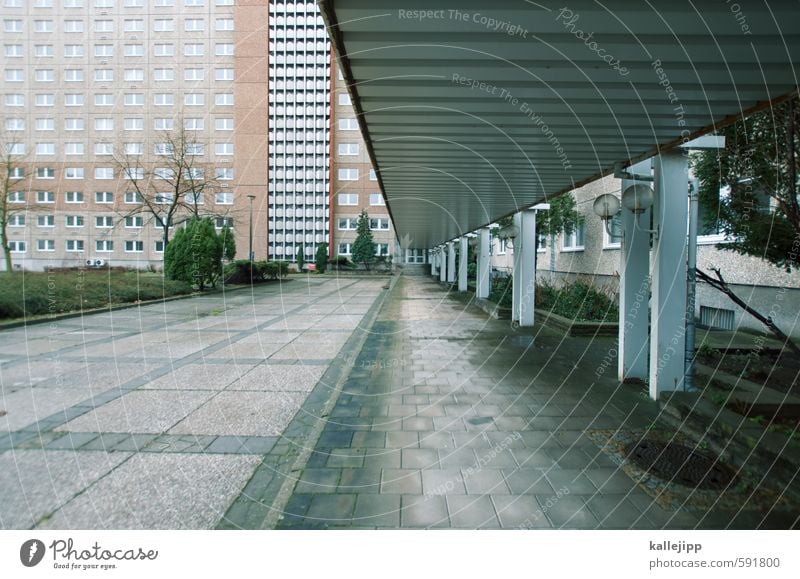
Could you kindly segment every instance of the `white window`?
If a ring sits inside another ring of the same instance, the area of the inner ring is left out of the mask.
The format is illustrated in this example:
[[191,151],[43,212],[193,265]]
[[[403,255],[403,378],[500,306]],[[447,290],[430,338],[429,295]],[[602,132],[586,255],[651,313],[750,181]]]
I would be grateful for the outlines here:
[[[6,69],[4,72],[4,78],[6,82],[24,82],[24,74],[22,69]],[[39,77],[44,76],[45,71],[41,69],[37,69],[35,72],[35,79],[38,81],[43,81],[44,79]],[[52,81],[52,70],[47,70],[50,74],[50,81]]]
[[12,253],[24,253],[27,251],[26,242],[24,241],[9,241],[9,248]]
[[3,20],[3,32],[7,32],[11,33],[16,32],[22,32],[22,20],[17,20],[16,18],[12,20]]
[[138,192],[129,191],[124,193],[124,203],[129,204],[141,204],[141,198]]
[[[112,33],[114,29],[114,23],[112,20],[103,19],[99,20],[94,20],[94,31],[97,33]],[[127,24],[130,21],[126,20],[126,26],[125,30],[128,31]],[[143,23],[141,20],[138,22]]]
[[[144,79],[144,70],[139,68],[132,69],[124,69],[124,80],[127,82],[142,82]],[[143,95],[137,95],[140,96],[143,104]],[[129,104],[127,101],[125,104]]]
[[498,255],[505,255],[507,252],[507,239],[503,238],[498,238]]
[[144,93],[124,93],[124,105],[129,106],[144,106]]
[[33,25],[33,30],[36,32],[53,32],[53,20],[34,20]]
[[6,119],[6,131],[25,131],[25,119]]
[[169,155],[173,153],[174,149],[171,143],[156,143],[154,146],[154,154],[163,156],[164,155]]
[[175,78],[174,69],[170,68],[155,68],[154,71],[154,81],[174,81]]
[[55,193],[51,191],[37,191],[36,199],[37,203],[55,203]]
[[201,31],[205,30],[205,20],[202,18],[187,18],[184,22],[184,30],[188,32],[195,31]]
[[622,235],[621,213],[618,213],[608,221],[608,231],[604,225],[603,228],[603,249],[615,249],[621,247]]
[[36,148],[36,154],[41,156],[42,155],[55,155],[55,143],[37,143]]
[[55,179],[55,169],[48,167],[36,167],[36,179]]
[[358,130],[358,124],[355,118],[339,118],[339,130]]
[[94,169],[94,176],[95,180],[110,180],[114,178],[114,171],[112,167],[99,167]]
[[173,118],[154,118],[154,129],[161,131],[168,131],[173,130],[174,126],[174,122]]
[[233,6],[234,4],[234,0],[215,0],[215,5],[218,6]]
[[7,198],[9,203],[25,203],[25,191],[10,191]]
[[154,45],[154,55],[158,57],[162,56],[166,57],[170,57],[174,56],[174,44],[170,43],[159,43]]
[[338,171],[338,180],[355,181],[359,179],[358,169],[354,168],[340,168]]
[[53,118],[37,118],[35,122],[35,127],[37,131],[51,131],[55,130],[55,122]]
[[53,6],[53,0],[34,0],[34,6],[38,8],[52,8]]
[[55,71],[52,69],[35,69],[35,80],[38,82],[55,82]]
[[184,129],[188,131],[202,131],[204,128],[204,118],[184,118]]
[[144,242],[137,240],[125,240],[125,252],[132,253],[139,253],[143,252],[144,246]]
[[188,68],[183,71],[183,80],[204,80],[206,76],[205,71],[201,68]]
[[144,168],[138,167],[128,167],[124,169],[124,174],[125,178],[132,180],[137,180],[144,179]]
[[194,180],[204,180],[204,171],[202,168],[194,167],[188,167],[187,172],[188,178]]
[[4,47],[4,53],[7,58],[11,58],[22,57],[24,53],[22,44],[6,44]]
[[95,131],[114,131],[114,122],[113,118],[104,118],[95,118]]
[[157,7],[169,7],[174,6],[174,0],[154,0],[154,5]]
[[173,193],[167,192],[156,192],[154,198],[156,204],[168,205],[172,203],[174,199]]
[[97,106],[114,106],[114,95],[110,93],[95,93],[94,104]]
[[84,81],[84,73],[83,69],[64,69],[64,82],[80,82]]
[[372,181],[377,181],[377,175],[374,169],[370,169],[369,174],[369,180]]
[[64,178],[71,180],[79,180],[84,179],[84,172],[85,174],[84,168],[67,167],[64,171]]
[[359,143],[340,143],[338,146],[339,155],[348,156],[354,156],[359,154]]
[[230,180],[234,179],[234,168],[215,168],[215,178],[218,180]]
[[159,19],[155,19],[154,24],[154,31],[159,32],[169,32],[174,31],[174,20],[171,18],[161,18]]
[[154,93],[154,106],[170,106],[174,105],[174,95],[169,93]]
[[37,227],[55,227],[55,215],[37,215]]
[[55,251],[55,241],[51,239],[37,239],[37,250],[43,252],[50,252]]
[[100,191],[95,193],[95,203],[102,204],[113,204],[114,199],[113,192],[109,191]]
[[[24,94],[6,94],[4,102],[6,106],[11,107],[20,107],[24,106]],[[37,96],[37,106],[42,106],[38,104],[38,94]]]
[[215,121],[215,129],[219,131],[232,131],[234,128],[234,122],[233,118],[216,118]]
[[370,218],[369,223],[369,228],[372,230],[389,230],[389,222],[388,218]]
[[84,57],[84,46],[79,44],[64,44],[64,57],[71,58],[80,57]]
[[102,156],[109,155],[113,155],[113,143],[108,143],[102,142],[100,143],[96,143],[94,149],[95,155]]
[[215,104],[218,106],[234,106],[234,97],[233,93],[219,93],[215,95]]
[[133,156],[143,155],[144,149],[144,143],[124,143],[124,153],[127,155],[135,155]]
[[127,57],[144,57],[144,45],[140,44],[124,44],[124,55]]
[[124,28],[125,32],[144,32],[144,21],[141,19],[126,19],[124,22]]
[[219,205],[233,205],[233,192],[219,192],[215,194],[215,203]]
[[215,81],[234,81],[234,68],[215,68]]
[[232,229],[234,225],[234,221],[232,217],[215,217],[215,229],[222,229],[226,227]]
[[76,228],[84,227],[85,222],[84,220],[84,216],[78,215],[65,215],[65,227]]
[[184,0],[184,5],[187,6],[203,6],[204,4],[204,0]]
[[64,33],[80,33],[84,32],[84,22],[81,20],[64,20]]
[[68,239],[66,242],[66,252],[84,252],[84,240]]
[[371,193],[369,198],[369,202],[371,206],[385,206],[385,201],[381,193]]
[[77,142],[66,142],[65,145],[65,155],[85,155],[85,144]]
[[164,241],[162,240],[156,240],[154,243],[154,252],[157,253],[163,253],[164,251]]
[[234,20],[231,18],[216,18],[215,23],[215,31],[234,31]]
[[127,131],[140,131],[144,130],[144,118],[124,118],[124,129]]
[[351,105],[351,101],[350,96],[348,93],[339,93],[338,98],[338,104],[341,105]]
[[164,180],[169,180],[173,178],[175,174],[174,169],[162,167],[154,168],[153,174],[155,179]]
[[114,6],[114,0],[94,0],[94,7],[97,8],[113,8]]
[[96,44],[94,47],[94,56],[100,58],[104,58],[113,57],[113,45],[109,44]]
[[562,243],[562,251],[580,251],[584,249],[584,222],[583,218],[579,218],[577,223],[575,224],[571,233],[563,232]]
[[204,44],[200,43],[184,43],[184,56],[204,56]]
[[357,226],[357,218],[339,218],[338,221],[338,229],[344,231],[356,230]]
[[113,216],[104,215],[106,216],[95,216],[95,228],[113,228],[114,224]]
[[95,69],[94,74],[94,82],[112,82],[114,78],[113,69]]
[[64,94],[64,102],[65,106],[83,106],[85,102],[85,98],[84,94],[72,93],[74,94]]
[[202,93],[186,93],[184,96],[184,104],[188,106],[203,106],[205,101],[204,96],[206,96]]
[[338,247],[337,255],[340,255],[347,256],[352,254],[351,245],[350,243],[340,243],[339,242]]
[[35,97],[35,106],[54,106],[55,96],[54,94],[36,94]]
[[353,206],[358,205],[358,194],[352,193],[339,193],[337,197],[338,197],[338,204],[346,206]]
[[54,56],[54,49],[53,45],[47,44],[42,45],[34,45],[34,53],[37,58],[49,58]]
[[66,131],[83,131],[85,127],[83,118],[65,118],[65,122],[64,127]]
[[8,219],[8,223],[9,227],[25,227],[26,221],[26,216],[23,214],[13,214]]
[[230,156],[234,154],[234,143],[215,143],[215,154],[218,156]]
[[113,251],[113,240],[95,240],[95,251],[101,253],[108,253]]
[[234,43],[215,43],[215,56],[234,56]]
[[145,0],[124,0],[124,6],[127,7],[143,7],[144,5]]
[[14,142],[6,143],[6,150],[9,155],[24,155],[26,151],[26,147],[24,143]]
[[205,150],[203,143],[190,143],[186,145],[185,150],[187,155],[193,155],[191,156],[200,155],[204,155]]
[[25,177],[25,169],[22,167],[12,167],[9,171],[8,175],[10,179],[21,179]]
[[143,228],[143,217],[139,215],[134,216],[126,216],[124,220],[124,224],[125,228]]

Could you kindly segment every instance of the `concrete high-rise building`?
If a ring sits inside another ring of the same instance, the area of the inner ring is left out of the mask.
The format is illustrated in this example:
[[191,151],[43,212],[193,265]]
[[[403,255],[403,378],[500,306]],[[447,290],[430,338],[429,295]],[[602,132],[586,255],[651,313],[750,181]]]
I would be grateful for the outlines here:
[[[31,211],[16,213],[8,229],[16,268],[41,269],[47,266],[77,266],[91,261],[132,267],[161,266],[164,239],[151,213],[137,211],[136,189],[169,192],[169,140],[190,142],[192,177],[214,183],[197,205],[198,213],[214,216],[218,225],[232,224],[241,258],[248,254],[250,195],[253,195],[255,257],[266,256],[268,26],[267,0],[134,0],[2,0],[2,75],[0,83],[3,146],[13,153],[12,161],[22,177],[11,186],[13,200]],[[137,171],[152,182],[131,182]],[[126,177],[125,165],[138,168]]]

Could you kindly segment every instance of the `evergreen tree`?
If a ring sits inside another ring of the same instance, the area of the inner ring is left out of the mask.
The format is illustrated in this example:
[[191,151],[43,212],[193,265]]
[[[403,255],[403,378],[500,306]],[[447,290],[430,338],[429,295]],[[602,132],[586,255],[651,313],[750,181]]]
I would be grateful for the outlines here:
[[296,254],[296,260],[298,269],[302,274],[305,265],[304,247],[299,247]]
[[221,262],[223,254],[223,246],[221,236],[217,235],[213,222],[209,217],[202,219],[193,219],[187,222],[185,226],[177,231],[173,239],[165,249],[165,273],[167,277],[196,285],[201,292],[208,285],[215,286],[221,270]]
[[369,217],[366,210],[362,210],[357,223],[357,236],[352,248],[352,258],[355,263],[363,264],[366,270],[370,271],[370,267],[375,258],[375,253],[376,249],[372,234],[369,225]]
[[236,247],[235,238],[230,228],[226,225],[221,231],[219,235],[223,249],[223,258],[229,261],[234,261],[236,254]]
[[325,242],[321,242],[323,243],[318,244],[315,255],[315,263],[317,272],[321,273],[325,273],[327,268],[328,260],[328,244]]

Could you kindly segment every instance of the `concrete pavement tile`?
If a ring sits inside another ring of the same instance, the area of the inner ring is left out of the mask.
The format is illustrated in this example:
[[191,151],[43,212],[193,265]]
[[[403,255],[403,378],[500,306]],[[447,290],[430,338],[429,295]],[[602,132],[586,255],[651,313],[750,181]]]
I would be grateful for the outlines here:
[[383,473],[380,494],[422,494],[422,482],[420,470],[406,469],[388,469],[383,469]]
[[367,525],[371,526],[396,528],[400,526],[400,509],[401,497],[398,495],[386,495],[360,494],[357,497],[353,519],[353,523],[357,525]]
[[529,495],[492,495],[492,500],[503,528],[514,529],[551,528],[550,522],[541,510],[535,496]]
[[[73,406],[91,399],[93,391],[89,389],[40,388],[36,387],[23,389],[9,394],[4,394],[0,400],[0,409],[7,413],[0,417],[0,432],[7,432],[21,429]],[[82,431],[97,431],[97,428],[83,428]]]
[[279,364],[260,364],[231,384],[228,390],[283,391],[311,392],[327,370],[327,366],[296,364],[291,365]]
[[441,496],[423,496],[417,494],[413,495],[405,495],[401,497],[401,527],[408,528],[446,528],[450,526],[445,497]]
[[450,517],[453,527],[474,529],[487,528],[499,528],[500,524],[492,502],[490,496],[468,496],[451,495],[446,497]]
[[569,495],[564,496],[552,495],[536,495],[542,510],[550,520],[554,528],[585,529],[596,529],[600,527],[600,523],[590,510],[582,497]]
[[139,388],[143,389],[217,390],[221,390],[252,369],[253,365],[241,364],[208,364],[200,362],[186,365],[175,369],[167,374],[149,382]]
[[344,522],[350,523],[352,518],[355,504],[355,495],[349,494],[340,494],[318,494],[313,497],[310,505],[305,515],[305,519],[319,523],[340,524]]
[[107,529],[206,529],[213,528],[242,489],[261,460],[257,457],[247,456],[160,454],[138,454],[64,506],[40,527],[50,529],[88,528]]

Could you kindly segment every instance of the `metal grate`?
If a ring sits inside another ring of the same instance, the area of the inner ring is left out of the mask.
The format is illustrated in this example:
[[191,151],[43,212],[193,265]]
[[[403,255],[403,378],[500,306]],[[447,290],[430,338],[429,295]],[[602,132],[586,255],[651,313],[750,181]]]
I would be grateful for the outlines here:
[[626,457],[651,474],[666,481],[697,489],[710,490],[724,490],[734,483],[736,476],[735,472],[729,467],[720,462],[718,458],[707,456],[696,451],[689,447],[674,443],[665,443],[648,439],[644,439],[627,447],[625,451]]
[[706,327],[727,330],[735,330],[735,314],[733,310],[716,308],[705,306],[700,306],[700,323]]

